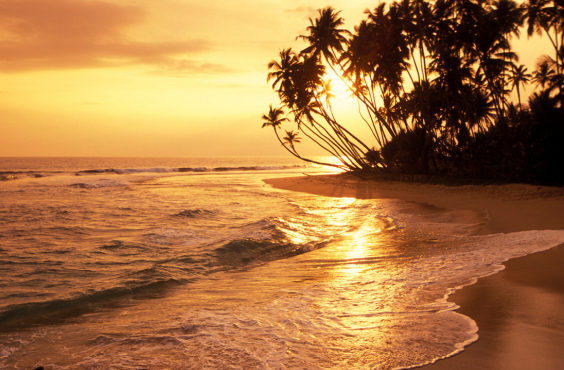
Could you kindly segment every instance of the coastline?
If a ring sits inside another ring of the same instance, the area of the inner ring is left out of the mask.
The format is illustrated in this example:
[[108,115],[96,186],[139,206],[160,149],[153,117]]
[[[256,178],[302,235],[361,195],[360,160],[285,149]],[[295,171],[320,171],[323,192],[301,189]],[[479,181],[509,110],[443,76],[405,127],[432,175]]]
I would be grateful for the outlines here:
[[[461,307],[456,311],[475,320],[478,326],[480,339],[466,348],[461,354],[421,367],[428,370],[465,369],[545,369],[564,368],[564,268],[564,243],[552,249],[507,261],[504,270],[496,274],[480,279],[477,283],[458,290],[449,297],[449,301],[454,302]],[[532,230],[564,229],[564,189],[520,184],[451,186],[381,180],[363,180],[350,174],[342,174],[269,179],[262,181],[278,189],[302,192],[331,197],[352,197],[362,199],[398,199],[446,208],[485,211],[487,222],[476,234],[505,233]]]

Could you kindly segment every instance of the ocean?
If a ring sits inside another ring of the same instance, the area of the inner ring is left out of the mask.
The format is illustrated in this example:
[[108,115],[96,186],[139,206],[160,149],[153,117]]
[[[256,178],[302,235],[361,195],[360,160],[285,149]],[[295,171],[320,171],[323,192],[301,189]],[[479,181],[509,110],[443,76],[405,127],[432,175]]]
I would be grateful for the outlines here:
[[475,234],[487,221],[487,212],[462,211],[394,200],[333,198],[273,189],[261,180],[269,178],[335,173],[331,167],[314,166],[288,157],[180,158],[0,158],[0,220],[0,368],[9,369],[169,369],[408,369],[454,355],[479,338],[474,320],[455,312],[456,305],[446,300],[453,291],[503,269],[502,261],[554,247],[564,241],[564,231],[534,231],[480,236]]

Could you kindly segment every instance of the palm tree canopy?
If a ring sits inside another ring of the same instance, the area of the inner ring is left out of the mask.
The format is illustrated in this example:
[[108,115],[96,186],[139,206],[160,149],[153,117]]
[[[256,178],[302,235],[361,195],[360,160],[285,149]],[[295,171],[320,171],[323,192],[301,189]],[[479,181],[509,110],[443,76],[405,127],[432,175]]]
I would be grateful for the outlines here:
[[288,144],[296,154],[296,150],[294,146],[295,143],[300,143],[302,139],[298,137],[298,132],[293,133],[293,130],[289,131],[286,131],[286,135],[283,139],[283,142]]
[[295,54],[291,48],[281,50],[279,54],[280,62],[273,60],[267,64],[268,70],[272,69],[274,71],[267,74],[267,83],[272,79],[274,79],[272,86],[275,89],[282,81],[287,80],[298,62],[298,60]]
[[538,88],[539,86],[543,89],[550,84],[551,80],[555,75],[555,71],[551,67],[547,60],[542,60],[537,64],[537,68],[533,74],[532,80]]
[[306,29],[310,33],[307,35],[301,35],[297,37],[309,42],[310,46],[302,50],[300,54],[309,54],[318,57],[322,55],[330,62],[336,61],[333,51],[340,53],[343,49],[343,45],[347,40],[347,36],[351,35],[348,30],[340,28],[344,23],[344,19],[339,16],[340,11],[335,11],[331,6],[318,10],[319,17],[314,20],[310,19],[310,26]]
[[272,127],[276,130],[284,121],[290,121],[285,117],[281,117],[284,113],[283,109],[279,108],[273,108],[272,103],[269,107],[269,111],[267,114],[263,114],[261,118],[265,121],[262,125],[262,128],[267,127]]
[[527,68],[523,65],[521,65],[517,67],[513,66],[512,74],[511,74],[508,79],[512,84],[513,89],[514,88],[520,85],[525,86],[528,81],[530,80],[531,76],[531,74],[527,73]]

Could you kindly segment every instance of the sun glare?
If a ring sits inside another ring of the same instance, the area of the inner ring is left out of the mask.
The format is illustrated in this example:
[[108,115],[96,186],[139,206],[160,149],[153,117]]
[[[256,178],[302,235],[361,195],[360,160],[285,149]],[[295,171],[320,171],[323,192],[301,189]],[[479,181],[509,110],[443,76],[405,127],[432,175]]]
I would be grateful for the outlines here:
[[336,101],[340,102],[344,102],[348,100],[352,102],[351,95],[352,93],[346,83],[331,69],[327,69],[326,81],[330,81],[331,87],[331,92],[334,96]]

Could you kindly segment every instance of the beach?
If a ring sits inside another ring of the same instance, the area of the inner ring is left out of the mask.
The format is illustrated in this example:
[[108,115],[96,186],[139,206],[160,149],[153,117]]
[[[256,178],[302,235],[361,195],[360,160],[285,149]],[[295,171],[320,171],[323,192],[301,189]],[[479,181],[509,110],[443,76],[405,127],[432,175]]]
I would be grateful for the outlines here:
[[[564,367],[564,294],[564,244],[548,250],[505,262],[505,270],[481,279],[475,284],[467,286],[451,295],[448,299],[461,307],[456,311],[475,320],[479,328],[479,340],[468,347],[460,354],[423,367],[429,369],[553,369]],[[361,179],[350,174],[323,176],[307,176],[264,180],[275,188],[333,197],[348,197],[360,199],[399,199],[443,208],[470,210],[484,212],[486,221],[475,232],[480,235],[535,230],[558,230],[564,228],[564,189],[559,188],[519,184],[447,186],[423,183]]]

